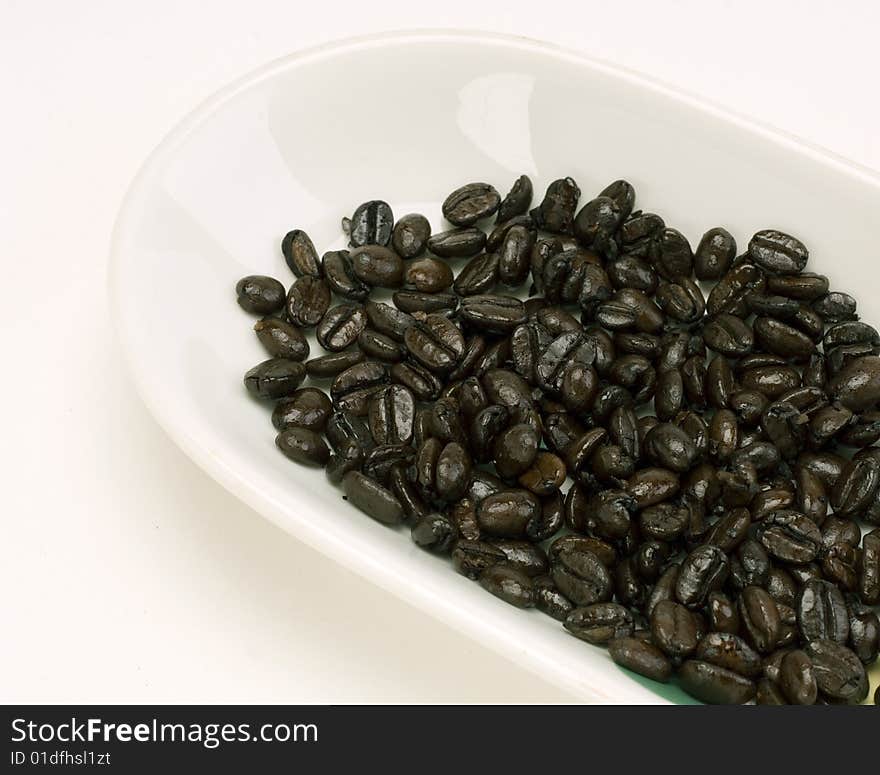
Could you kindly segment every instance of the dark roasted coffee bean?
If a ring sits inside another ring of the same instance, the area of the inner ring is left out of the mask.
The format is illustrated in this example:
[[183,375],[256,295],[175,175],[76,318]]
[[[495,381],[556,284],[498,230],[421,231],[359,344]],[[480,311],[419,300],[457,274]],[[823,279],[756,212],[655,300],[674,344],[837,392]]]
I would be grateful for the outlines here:
[[508,230],[498,250],[498,275],[501,282],[509,286],[518,287],[524,282],[529,273],[532,247],[535,239],[534,232],[523,226],[514,226]]
[[496,334],[504,334],[512,332],[515,328],[526,321],[526,314],[524,306],[521,301],[513,297],[496,295],[478,295],[468,297],[462,300],[460,311],[461,318],[466,322],[478,330]]
[[332,412],[332,404],[328,396],[321,390],[311,387],[299,389],[291,396],[278,402],[273,410],[272,417],[273,426],[279,431],[290,427],[299,427],[318,432],[323,430]]
[[288,266],[297,277],[309,275],[314,276],[320,276],[321,270],[317,253],[311,239],[304,231],[297,229],[287,233],[283,239],[281,247],[283,255]]
[[415,403],[413,395],[407,388],[399,385],[392,385],[381,390],[374,395],[370,403],[368,418],[370,430],[376,444],[409,444],[413,437],[413,424],[415,413]]
[[740,628],[740,621],[737,608],[728,596],[721,592],[716,591],[709,594],[707,606],[710,630],[716,633],[725,633],[736,634]]
[[528,175],[521,175],[514,183],[510,190],[501,202],[498,209],[497,220],[499,224],[503,223],[514,217],[526,214],[532,201],[533,191],[532,183]]
[[742,629],[754,647],[760,652],[765,654],[774,650],[779,639],[782,623],[776,603],[767,591],[760,587],[754,586],[749,586],[742,590],[738,605],[738,612],[740,617]]
[[832,398],[854,412],[872,408],[880,399],[880,357],[871,355],[852,360],[840,371],[832,377],[829,383],[829,391]]
[[792,366],[766,366],[751,368],[744,371],[740,377],[740,386],[745,390],[758,392],[772,400],[778,398],[791,389],[798,387],[800,380],[800,375]]
[[328,419],[324,430],[328,440],[333,448],[337,450],[349,443],[353,443],[365,450],[370,448],[373,443],[371,434],[365,421],[347,411],[335,411]]
[[456,325],[443,315],[433,314],[426,317],[424,321],[417,322],[406,330],[404,341],[409,352],[416,360],[428,369],[435,372],[448,372],[456,365],[465,352],[465,339]]
[[661,275],[670,280],[674,278],[688,277],[692,274],[694,257],[691,247],[686,237],[675,229],[667,228],[661,234],[659,244],[659,255],[655,265]]
[[801,273],[796,275],[770,275],[767,279],[767,291],[772,294],[776,294],[801,301],[814,301],[827,293],[829,287],[828,278],[824,276],[810,273]]
[[391,238],[391,244],[394,251],[404,259],[415,258],[424,252],[431,234],[431,228],[427,219],[422,214],[407,214],[400,218],[394,225]]
[[635,255],[624,255],[610,262],[606,266],[607,275],[612,285],[616,288],[630,288],[650,294],[656,290],[658,283],[658,277],[655,271],[647,262]]
[[445,218],[456,226],[471,226],[481,219],[493,215],[498,209],[502,200],[495,188],[485,183],[469,183],[455,190],[446,198],[442,206],[442,211]]
[[880,601],[880,530],[875,530],[864,536],[862,550],[859,566],[858,591],[861,602],[867,605],[877,605]]
[[877,613],[856,601],[852,601],[849,606],[850,614],[850,636],[849,645],[862,662],[867,665],[876,662],[880,649],[880,620]]
[[355,349],[318,357],[310,360],[305,364],[308,375],[313,378],[322,378],[333,377],[353,366],[365,360],[364,353],[359,350]]
[[390,363],[396,363],[403,359],[406,350],[392,338],[365,328],[359,335],[357,340],[358,346],[363,353],[370,358]]
[[651,626],[652,640],[662,651],[675,660],[683,659],[695,651],[698,643],[698,636],[695,615],[681,604],[668,600],[662,600],[654,608],[651,615]]
[[576,605],[585,606],[610,600],[612,593],[612,582],[608,571],[596,555],[589,551],[574,549],[565,549],[560,553],[552,564],[551,577],[562,593]]
[[345,349],[355,342],[360,334],[366,327],[367,319],[363,307],[357,304],[347,303],[334,306],[327,311],[317,326],[316,335],[320,344],[327,350],[334,352],[339,352]]
[[813,302],[812,307],[823,319],[827,323],[833,323],[857,319],[856,311],[857,305],[855,299],[847,293],[831,292],[820,297]]
[[772,514],[758,526],[758,538],[771,555],[785,562],[797,564],[809,563],[817,557],[822,545],[822,539],[818,527],[807,517],[795,511],[784,510]]
[[707,313],[712,316],[722,313],[727,313],[744,317],[748,312],[747,298],[752,294],[763,292],[766,284],[765,274],[756,265],[746,262],[734,264],[730,270],[726,272],[712,289],[707,299]]
[[812,705],[816,702],[818,691],[816,679],[811,659],[804,651],[796,650],[784,654],[780,667],[779,686],[788,702],[794,705]]
[[694,256],[694,268],[697,279],[703,281],[718,280],[729,270],[737,251],[736,241],[728,231],[720,227],[716,227],[706,232],[701,239]]
[[666,682],[671,677],[672,665],[668,658],[656,647],[637,638],[631,637],[623,637],[612,640],[608,645],[610,655],[614,662],[629,670],[657,681]]
[[853,459],[845,465],[831,492],[831,504],[837,517],[855,516],[863,512],[876,498],[876,494],[880,488],[880,459],[872,456],[860,459]]
[[336,294],[355,301],[363,301],[369,296],[370,286],[360,280],[353,271],[350,254],[347,250],[326,252],[322,259],[323,276],[331,290]]
[[343,478],[349,471],[359,470],[362,466],[364,458],[364,449],[354,441],[347,441],[338,446],[335,452],[331,454],[325,466],[325,473],[329,481],[336,485],[341,484]]
[[749,257],[758,265],[770,273],[788,275],[800,273],[804,268],[808,259],[808,252],[805,246],[797,239],[780,231],[771,229],[757,232],[749,242],[748,251]]
[[278,399],[293,395],[306,376],[306,368],[302,363],[282,358],[275,358],[264,361],[251,369],[244,375],[244,385],[253,396],[264,399]]
[[481,229],[473,227],[448,230],[432,235],[428,240],[428,247],[431,252],[440,257],[447,258],[466,257],[475,255],[485,248],[486,240],[486,235]]
[[379,200],[373,200],[361,204],[356,210],[351,219],[349,238],[351,245],[357,248],[362,246],[373,245],[387,246],[391,238],[394,221],[392,210],[386,202]]
[[868,696],[868,682],[864,667],[856,655],[849,649],[833,641],[821,639],[812,641],[806,645],[804,650],[812,663],[815,678],[819,691],[833,699],[851,703],[860,703]]
[[479,582],[482,587],[497,597],[518,608],[532,608],[535,603],[535,595],[531,579],[519,569],[506,563],[498,563],[487,568],[479,575]]
[[403,342],[406,330],[416,321],[412,316],[387,304],[367,301],[364,307],[370,328],[375,330],[398,341]]
[[726,580],[729,572],[729,562],[727,556],[717,546],[705,545],[692,551],[682,563],[676,586],[676,597],[679,602],[691,609],[701,608],[705,603],[710,593],[720,589]]
[[754,332],[757,344],[769,352],[788,358],[799,360],[807,360],[814,350],[814,344],[808,336],[793,327],[773,318],[759,317],[754,322]]
[[517,424],[498,434],[493,443],[493,457],[498,474],[503,478],[515,478],[527,471],[535,460],[540,439],[535,430],[527,424]]
[[540,205],[531,211],[532,217],[537,227],[542,230],[560,234],[570,234],[578,201],[580,197],[580,190],[574,180],[570,178],[555,180],[550,184]]
[[383,524],[394,525],[401,523],[403,519],[403,511],[400,503],[394,495],[387,489],[374,480],[357,471],[351,471],[344,476],[342,483],[347,500],[364,513]]
[[287,314],[291,322],[299,326],[308,327],[316,326],[329,307],[331,298],[330,288],[324,280],[313,275],[302,275],[291,287],[286,300],[286,306]]
[[454,568],[460,573],[472,579],[477,579],[489,568],[506,560],[505,555],[501,549],[485,541],[473,540],[459,540],[452,553],[452,560]]
[[679,477],[672,471],[662,468],[645,468],[638,471],[628,480],[626,489],[634,498],[639,509],[669,500],[677,493],[680,487]]
[[695,655],[696,659],[730,670],[740,675],[753,679],[759,677],[763,669],[761,657],[745,640],[732,632],[709,632],[697,645]]
[[310,349],[308,342],[300,330],[294,325],[279,318],[267,317],[255,323],[254,328],[258,338],[271,357],[299,361],[303,361],[308,357]]
[[455,526],[447,516],[435,513],[429,513],[416,519],[413,523],[411,530],[411,537],[418,546],[440,554],[450,554],[456,539],[456,531]]
[[329,449],[319,432],[303,427],[290,426],[281,431],[276,438],[276,446],[288,458],[303,465],[322,466],[326,464],[330,455]]
[[731,670],[699,660],[688,660],[682,665],[679,675],[682,688],[690,695],[703,702],[710,704],[744,704],[755,698],[756,686],[752,680]]
[[807,642],[821,638],[832,640],[843,645],[849,637],[849,615],[843,595],[837,587],[828,581],[820,580],[810,580],[801,588],[796,604],[798,624],[802,638]]
[[404,261],[390,249],[381,245],[369,244],[355,248],[351,252],[351,267],[356,277],[369,286],[383,288],[399,288],[404,281]]
[[679,427],[671,423],[662,423],[651,430],[646,436],[644,442],[644,447],[647,457],[661,467],[680,473],[685,472],[691,468],[697,457],[697,450],[691,438]]
[[518,480],[519,484],[539,496],[547,496],[559,491],[559,489],[565,481],[566,473],[565,465],[561,458],[552,453],[544,451],[538,451],[531,465],[519,475]]
[[597,645],[603,645],[614,639],[631,636],[633,632],[633,617],[628,609],[618,603],[604,602],[573,609],[567,616],[564,622],[565,628],[575,636],[590,643]]
[[574,605],[560,592],[549,575],[545,575],[532,579],[535,596],[535,607],[539,610],[557,620],[564,622],[570,612],[574,609]]
[[431,257],[425,257],[413,260],[407,263],[404,274],[404,283],[423,293],[437,293],[450,287],[454,281],[452,271],[447,263],[439,259]]
[[242,278],[236,285],[237,300],[240,307],[247,312],[265,315],[276,312],[284,307],[285,301],[285,290],[283,285],[275,278],[259,275],[252,275]]
[[755,700],[757,705],[778,706],[783,706],[788,704],[788,703],[778,684],[766,678],[762,678],[758,680]]
[[581,244],[590,249],[610,258],[615,258],[617,251],[617,246],[613,239],[615,234],[625,217],[618,202],[608,196],[599,196],[585,204],[578,213],[573,223],[573,231],[575,236]]
[[461,297],[485,294],[493,290],[499,279],[499,257],[497,253],[480,253],[470,260],[460,272],[454,283],[455,292]]
[[708,347],[728,357],[740,357],[750,352],[754,343],[752,331],[744,321],[733,315],[725,313],[721,313],[708,322],[704,328],[704,338]]
[[415,452],[412,446],[399,444],[384,444],[373,447],[366,453],[362,468],[363,473],[386,487],[391,487],[392,475],[395,470],[402,467],[406,468],[413,464]]
[[516,490],[506,490],[487,496],[478,506],[477,515],[480,528],[487,534],[503,538],[524,538],[531,523],[541,519],[541,503],[529,490]]

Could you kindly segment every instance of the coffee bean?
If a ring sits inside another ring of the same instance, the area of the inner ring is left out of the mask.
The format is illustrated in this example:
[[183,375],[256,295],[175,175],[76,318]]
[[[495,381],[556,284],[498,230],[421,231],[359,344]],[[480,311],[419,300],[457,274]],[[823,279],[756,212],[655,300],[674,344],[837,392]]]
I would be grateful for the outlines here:
[[271,357],[302,361],[308,358],[310,350],[308,342],[300,330],[294,325],[279,318],[266,317],[256,323],[253,328],[258,338]]
[[357,471],[351,471],[343,477],[342,484],[347,500],[359,509],[369,516],[384,524],[392,525],[399,524],[403,519],[403,511],[400,503],[394,495],[387,489],[374,480]]
[[532,218],[537,228],[547,231],[560,234],[571,234],[574,216],[580,194],[580,190],[574,180],[570,178],[555,180],[549,185],[543,200],[538,207],[531,211]]
[[694,609],[702,607],[707,600],[710,593],[719,590],[725,582],[729,572],[729,560],[722,550],[712,545],[705,545],[692,551],[682,563],[676,585],[675,592],[678,601],[689,608]]
[[701,660],[688,660],[682,666],[679,672],[681,686],[690,695],[703,702],[710,704],[744,704],[755,698],[756,686],[752,680],[731,670]]
[[349,251],[345,250],[326,252],[322,259],[322,265],[323,275],[330,289],[336,294],[355,301],[364,301],[370,294],[370,286],[363,282],[354,272]]
[[429,250],[436,255],[445,258],[452,258],[473,256],[480,252],[486,246],[486,234],[478,228],[474,227],[454,229],[432,235],[427,242]]
[[351,245],[356,248],[372,245],[387,246],[390,241],[394,222],[392,210],[386,202],[379,200],[373,200],[361,204],[356,210],[351,219],[349,238]]
[[794,650],[784,656],[781,664],[779,685],[787,700],[794,705],[812,705],[816,702],[818,691],[816,678],[810,658],[804,651]]
[[302,363],[282,358],[275,358],[264,361],[251,369],[244,375],[244,385],[253,396],[264,399],[277,399],[286,397],[293,394],[305,378],[306,370]]
[[661,682],[667,682],[671,676],[672,670],[672,665],[669,659],[656,647],[632,636],[613,639],[608,645],[609,653],[614,662],[623,667],[636,673]]
[[811,661],[818,690],[832,699],[852,703],[861,703],[868,696],[868,682],[864,667],[856,655],[849,649],[831,640],[820,639],[808,642],[803,650]]
[[299,427],[318,432],[323,431],[332,412],[332,404],[330,399],[323,391],[313,387],[299,388],[288,398],[280,400],[276,405],[272,414],[272,424],[278,430],[283,430],[289,427]]
[[324,279],[311,275],[302,275],[291,287],[287,297],[286,304],[287,315],[292,323],[304,327],[313,327],[317,325],[329,307],[331,299],[331,290]]
[[709,230],[703,236],[694,255],[694,268],[697,279],[703,281],[718,280],[728,271],[736,254],[737,247],[736,242],[732,235],[723,228],[718,227]]
[[846,644],[850,633],[849,614],[843,595],[837,587],[828,581],[814,579],[809,581],[801,588],[796,603],[797,619],[802,638],[807,642],[818,639],[832,640],[842,645]]
[[698,637],[696,620],[694,614],[682,605],[670,600],[661,600],[654,608],[651,615],[651,630],[653,643],[674,660],[680,660],[694,652],[698,644]]
[[311,276],[318,277],[322,274],[317,252],[311,239],[304,231],[297,229],[287,233],[282,241],[281,250],[287,264],[296,277]]
[[526,320],[525,308],[521,301],[512,297],[495,295],[476,295],[463,298],[460,309],[460,313],[463,320],[479,330],[495,334],[504,334],[512,331]]
[[329,450],[320,433],[303,427],[290,426],[281,431],[276,438],[276,445],[282,453],[290,459],[303,465],[322,466],[326,464],[330,455]]
[[429,222],[422,214],[407,214],[400,218],[394,225],[391,240],[391,245],[394,251],[404,259],[414,258],[422,254],[426,249],[431,233],[431,228]]
[[780,231],[771,229],[757,232],[749,242],[748,251],[749,257],[758,265],[767,271],[776,274],[799,274],[804,268],[808,259],[808,252],[805,246],[797,239]]
[[247,312],[259,314],[268,314],[276,312],[284,307],[285,299],[285,288],[278,280],[270,277],[258,275],[252,275],[242,278],[236,285],[237,300],[240,307]]
[[442,210],[444,217],[453,224],[459,226],[471,226],[479,220],[495,213],[499,208],[501,201],[500,195],[491,185],[484,183],[471,183],[458,188],[449,195],[443,203]]
[[610,600],[612,593],[612,582],[608,571],[596,555],[590,551],[577,549],[565,549],[559,553],[551,568],[551,575],[559,590],[576,605],[585,606]]
[[633,631],[633,617],[628,609],[618,603],[604,602],[573,609],[567,616],[564,622],[565,628],[575,636],[590,643],[597,645],[605,644],[614,639],[630,636]]

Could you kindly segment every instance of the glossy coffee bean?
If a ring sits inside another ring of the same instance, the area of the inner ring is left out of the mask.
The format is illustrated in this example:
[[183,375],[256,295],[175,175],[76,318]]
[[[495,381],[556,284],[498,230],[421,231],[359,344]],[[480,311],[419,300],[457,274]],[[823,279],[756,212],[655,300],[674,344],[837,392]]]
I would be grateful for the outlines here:
[[849,649],[831,640],[820,639],[809,642],[803,650],[811,661],[818,690],[832,699],[852,703],[862,702],[868,695],[868,682],[864,667],[856,655]]
[[299,361],[303,361],[308,357],[310,349],[307,339],[296,326],[279,318],[267,317],[259,321],[254,326],[254,330],[259,340],[271,357]]
[[268,399],[278,399],[293,395],[305,377],[306,369],[302,363],[282,358],[274,358],[264,361],[251,369],[244,375],[244,384],[248,391],[257,398]]
[[803,640],[807,642],[818,639],[832,640],[842,645],[846,644],[850,634],[849,614],[844,597],[837,586],[827,581],[814,579],[809,581],[801,588],[796,602],[797,622]]
[[426,257],[413,260],[406,265],[404,276],[404,282],[419,291],[425,293],[437,293],[450,287],[453,282],[452,270],[446,262],[436,258]]
[[495,596],[512,605],[519,608],[532,608],[535,603],[535,595],[531,579],[518,568],[501,562],[488,568],[479,576],[479,582],[481,586]]
[[297,229],[287,233],[282,241],[281,250],[287,264],[296,277],[302,277],[308,275],[317,277],[322,274],[317,252],[311,239],[304,231]]
[[880,357],[872,355],[854,359],[832,378],[829,384],[829,391],[832,398],[847,408],[853,411],[860,411],[872,408],[880,399]]
[[654,608],[651,615],[651,630],[653,643],[675,661],[682,659],[693,653],[697,647],[698,641],[697,623],[694,614],[682,605],[670,600],[661,600]]
[[758,538],[771,555],[782,561],[797,564],[809,563],[817,557],[822,545],[822,539],[818,527],[804,515],[794,511],[784,510],[771,515],[758,526]]
[[795,650],[786,654],[781,660],[779,686],[789,703],[796,705],[810,705],[815,704],[818,693],[818,688],[812,662],[807,654],[800,650]]
[[738,611],[740,617],[742,630],[746,635],[751,644],[761,653],[769,653],[775,649],[780,636],[782,622],[776,602],[765,589],[755,586],[747,586],[742,592],[739,600]]
[[864,664],[869,665],[875,662],[880,652],[880,618],[876,612],[856,602],[852,602],[849,607],[850,611],[850,633],[849,646]]
[[575,549],[565,549],[559,553],[551,567],[551,577],[562,593],[576,605],[585,606],[610,600],[612,593],[612,581],[609,572],[596,555],[590,551]]
[[703,702],[710,704],[744,704],[754,698],[756,693],[756,685],[752,680],[733,671],[710,663],[698,660],[688,660],[682,666],[679,673],[681,686],[690,695]]
[[706,602],[710,593],[719,590],[726,580],[729,572],[729,560],[722,550],[712,545],[705,545],[695,549],[682,562],[675,589],[676,600],[691,609],[701,608]]
[[564,622],[565,628],[575,636],[590,643],[597,645],[603,645],[614,639],[631,636],[634,628],[632,615],[628,609],[618,603],[604,602],[573,609],[567,616]]
[[745,640],[734,633],[726,632],[710,632],[702,638],[696,648],[695,658],[732,671],[740,675],[755,679],[761,675],[763,668],[761,657]]
[[299,427],[318,432],[323,431],[332,412],[332,403],[328,396],[321,390],[311,387],[297,389],[289,398],[281,399],[276,405],[272,414],[272,424],[278,431],[291,427]]
[[434,254],[443,258],[454,258],[474,256],[486,246],[486,235],[481,229],[474,227],[467,227],[445,231],[432,235],[428,240],[428,249]]
[[339,296],[356,301],[363,301],[369,296],[370,286],[363,282],[353,271],[350,253],[346,250],[330,251],[324,254],[322,261],[323,276],[331,290]]
[[471,226],[481,219],[493,215],[498,209],[502,199],[493,186],[486,183],[469,183],[455,190],[443,202],[442,211],[445,218],[456,226]]
[[333,352],[340,352],[354,343],[365,328],[367,323],[367,318],[362,305],[351,303],[346,303],[334,306],[327,310],[316,328],[316,335],[319,342],[326,350]]
[[416,258],[424,252],[431,234],[431,228],[427,219],[422,214],[407,214],[400,218],[394,225],[391,238],[391,245],[394,251],[404,259]]
[[270,277],[258,275],[252,275],[242,278],[236,285],[237,300],[240,307],[247,312],[259,314],[271,314],[283,308],[285,301],[285,288],[278,280]]
[[374,519],[384,524],[395,525],[403,521],[403,510],[401,504],[391,491],[384,487],[374,480],[357,471],[351,471],[343,477],[342,484],[346,499],[357,508]]
[[669,659],[656,647],[637,638],[631,637],[622,637],[612,640],[608,645],[609,653],[614,662],[623,667],[636,673],[660,682],[667,682],[671,676],[672,670],[672,665]]
[[541,516],[541,504],[537,497],[529,491],[516,489],[502,491],[488,496],[482,500],[477,509],[478,524],[485,533],[502,538],[524,538],[531,523],[539,521]]
[[331,296],[331,290],[324,279],[311,275],[302,275],[291,287],[286,299],[286,309],[288,317],[293,324],[304,327],[313,327],[317,325],[330,306]]
[[403,260],[389,248],[376,244],[368,244],[351,250],[351,267],[357,278],[370,287],[387,288],[398,288],[403,284],[405,267]]
[[526,314],[524,306],[520,300],[507,296],[485,294],[472,296],[463,299],[460,308],[460,314],[463,321],[478,330],[496,334],[504,334],[512,332],[515,328],[526,321]]
[[728,231],[720,227],[716,227],[706,232],[703,236],[696,250],[694,257],[694,269],[697,279],[703,281],[718,280],[729,270],[737,251],[736,241]]
[[322,466],[327,463],[330,453],[325,441],[319,433],[304,427],[290,426],[281,431],[276,438],[276,446],[284,455],[295,462],[305,465],[316,466]]
[[407,349],[414,359],[432,372],[449,372],[458,362],[465,352],[465,340],[463,335],[454,323],[443,315],[435,314],[426,317],[423,321],[417,322],[407,329],[404,338]]
[[539,206],[531,211],[532,218],[537,228],[554,233],[563,234],[571,234],[575,212],[580,195],[580,190],[574,180],[570,178],[555,180],[549,185],[544,197]]
[[808,259],[808,251],[801,241],[781,231],[769,229],[757,232],[749,242],[748,251],[749,257],[759,266],[771,273],[788,275],[800,273],[804,268]]

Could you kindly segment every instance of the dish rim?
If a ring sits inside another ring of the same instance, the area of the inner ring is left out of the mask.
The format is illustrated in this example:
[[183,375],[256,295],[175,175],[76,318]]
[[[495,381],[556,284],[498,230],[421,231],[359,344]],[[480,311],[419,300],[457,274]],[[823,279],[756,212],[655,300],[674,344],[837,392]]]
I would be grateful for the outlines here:
[[[425,42],[482,43],[516,49],[561,59],[658,94],[830,167],[838,172],[880,188],[880,173],[798,136],[749,117],[660,80],[564,46],[524,36],[470,29],[418,28],[379,32],[329,41],[284,55],[244,74],[199,102],[164,135],[140,166],[124,194],[111,234],[107,276],[110,316],[128,373],[141,400],[165,432],[199,467],[233,495],[295,537],[410,604],[434,602],[440,605],[426,609],[428,614],[503,655],[519,666],[568,691],[572,690],[553,669],[542,671],[538,663],[552,669],[552,660],[499,647],[493,625],[461,609],[452,610],[424,588],[403,584],[394,569],[353,551],[324,530],[317,521],[296,517],[281,503],[254,487],[244,474],[228,466],[220,456],[188,432],[185,420],[170,402],[160,400],[161,391],[151,387],[159,382],[133,355],[127,319],[121,307],[121,265],[128,224],[135,217],[137,198],[154,169],[161,166],[198,126],[238,94],[278,74],[309,63],[363,49],[399,43]],[[671,702],[632,680],[633,695],[628,697],[619,673],[612,679],[590,687],[595,702],[646,702],[646,691],[657,705]]]

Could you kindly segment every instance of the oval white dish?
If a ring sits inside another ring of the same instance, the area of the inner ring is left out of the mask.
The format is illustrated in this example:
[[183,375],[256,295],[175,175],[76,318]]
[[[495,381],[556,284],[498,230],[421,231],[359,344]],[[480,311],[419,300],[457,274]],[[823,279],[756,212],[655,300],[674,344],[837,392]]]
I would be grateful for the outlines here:
[[571,175],[588,198],[612,180],[623,176],[637,187],[637,207],[657,211],[695,243],[707,228],[723,224],[743,245],[757,228],[777,227],[798,235],[811,249],[810,269],[830,275],[834,287],[856,293],[866,321],[880,321],[873,221],[880,209],[880,178],[873,173],[631,73],[535,41],[480,33],[426,31],[391,34],[347,41],[292,55],[240,80],[201,105],[164,140],[143,166],[125,198],[114,232],[110,270],[110,295],[120,339],[138,390],[157,419],[184,451],[226,488],[287,531],[356,572],[587,701],[625,703],[684,701],[678,689],[640,680],[615,667],[604,651],[575,640],[550,618],[506,606],[413,545],[406,530],[389,530],[345,504],[319,471],[297,467],[277,452],[267,409],[247,396],[240,380],[245,370],[266,357],[233,297],[236,280],[253,272],[293,280],[279,252],[281,236],[292,227],[306,229],[320,252],[343,244],[339,221],[365,199],[385,198],[397,215],[420,210],[440,229],[439,204],[450,190],[469,180],[487,180],[504,193],[519,173],[532,176],[538,199],[549,181]]

